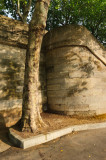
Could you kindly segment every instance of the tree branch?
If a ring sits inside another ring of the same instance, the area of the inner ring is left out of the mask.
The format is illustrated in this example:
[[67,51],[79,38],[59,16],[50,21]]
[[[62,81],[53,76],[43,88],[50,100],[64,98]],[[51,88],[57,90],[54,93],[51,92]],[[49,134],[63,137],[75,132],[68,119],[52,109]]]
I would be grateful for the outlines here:
[[20,0],[18,0],[17,3],[17,11],[16,11],[19,16],[23,22],[23,17],[21,13],[20,12]]
[[16,7],[13,0],[11,0],[13,7],[13,8],[16,12]]
[[32,1],[33,0],[29,0],[29,2],[27,6],[27,10],[29,13],[31,5]]
[[20,12],[20,0],[18,0],[17,5],[17,9],[14,3],[14,0],[11,0],[13,8],[21,19],[23,22],[23,17],[21,13]]

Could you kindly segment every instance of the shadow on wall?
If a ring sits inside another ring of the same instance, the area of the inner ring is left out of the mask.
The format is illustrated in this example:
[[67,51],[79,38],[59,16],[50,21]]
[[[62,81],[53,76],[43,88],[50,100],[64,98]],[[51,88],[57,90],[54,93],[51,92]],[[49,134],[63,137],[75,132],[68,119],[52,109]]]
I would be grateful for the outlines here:
[[47,111],[47,96],[46,81],[46,72],[45,67],[46,69],[45,64],[46,66],[45,61],[45,57],[43,53],[41,51],[40,56],[39,71],[39,82],[40,84],[38,89],[40,92],[41,101],[40,99],[41,102],[39,103],[40,107],[39,105],[41,112],[44,111],[44,112]]
[[[0,96],[0,100],[15,100],[22,99],[23,90],[24,78],[24,68],[22,62],[14,58],[10,59],[6,59],[1,59],[0,63],[0,67],[1,77],[2,77],[0,83],[0,88],[1,92]],[[45,64],[45,60],[44,62],[43,57],[41,61],[41,56],[40,59],[39,76],[39,82],[40,84],[38,89],[39,91],[39,103],[41,109],[42,107],[45,111],[45,108],[47,108],[46,95],[46,81]],[[39,55],[42,56],[44,55]]]
[[2,114],[0,112],[0,128],[3,129],[1,128],[6,128],[6,126],[4,118]]
[[[86,78],[90,78],[94,73],[93,74],[94,66],[92,64],[93,60],[92,62],[91,58],[87,59],[89,60],[85,62],[84,63],[82,57],[76,54],[73,54],[79,58],[79,64],[75,66],[76,65],[70,66],[74,69],[75,68],[77,68],[76,71],[81,71],[81,76],[78,82],[75,83],[77,84],[72,85],[74,86],[69,87],[69,91],[67,95],[69,97],[75,94],[76,93],[80,93],[84,91],[88,90],[87,85],[87,84],[86,80],[82,82],[82,78],[83,80],[86,76]],[[73,59],[71,60],[75,60],[77,59]]]
[[14,98],[15,99],[21,99],[22,97],[23,81],[22,68],[21,70],[22,65],[16,62],[14,61],[16,60],[11,59],[13,60],[6,59],[2,59],[1,62],[1,67],[6,69],[6,71],[4,72],[0,71],[2,72],[2,82],[3,82],[0,87],[2,91],[2,98],[0,95],[0,100],[5,100]]

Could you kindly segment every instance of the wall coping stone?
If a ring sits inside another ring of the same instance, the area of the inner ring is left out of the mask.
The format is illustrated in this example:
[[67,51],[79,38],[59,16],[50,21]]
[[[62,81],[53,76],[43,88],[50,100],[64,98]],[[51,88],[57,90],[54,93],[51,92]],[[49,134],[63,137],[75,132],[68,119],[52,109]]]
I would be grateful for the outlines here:
[[43,43],[43,47],[42,48],[46,50],[52,50],[56,48],[58,48],[70,46],[81,46],[85,47],[89,50],[90,50],[93,55],[97,58],[106,66],[106,52],[104,46],[98,42],[98,41],[91,33],[91,32],[86,29],[86,27],[78,25],[64,25],[66,26],[59,27],[52,30],[47,33],[44,37]]

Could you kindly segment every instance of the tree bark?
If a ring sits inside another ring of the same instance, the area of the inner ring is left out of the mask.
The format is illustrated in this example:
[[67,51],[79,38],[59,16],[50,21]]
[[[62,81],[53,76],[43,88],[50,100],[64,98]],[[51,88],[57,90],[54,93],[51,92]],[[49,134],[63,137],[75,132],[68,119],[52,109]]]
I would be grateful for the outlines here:
[[26,54],[25,75],[24,78],[23,101],[22,114],[21,125],[22,123],[22,131],[26,130],[34,132],[36,131],[39,125],[44,125],[44,123],[40,115],[40,113],[38,105],[38,93],[39,75],[39,66],[40,56],[40,52],[43,36],[45,31],[47,16],[50,0],[37,0],[35,6],[35,10],[33,14],[32,19],[29,25],[29,31],[28,46]]

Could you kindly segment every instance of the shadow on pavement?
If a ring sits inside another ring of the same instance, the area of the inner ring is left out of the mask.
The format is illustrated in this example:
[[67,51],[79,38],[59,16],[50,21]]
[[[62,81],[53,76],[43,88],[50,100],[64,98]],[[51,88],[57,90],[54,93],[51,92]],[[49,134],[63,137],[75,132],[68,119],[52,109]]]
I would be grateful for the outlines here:
[[4,118],[2,114],[0,114],[0,143],[2,143],[2,142],[8,145],[12,145],[11,146],[13,145],[9,142],[8,131],[9,133],[9,128],[6,127]]

